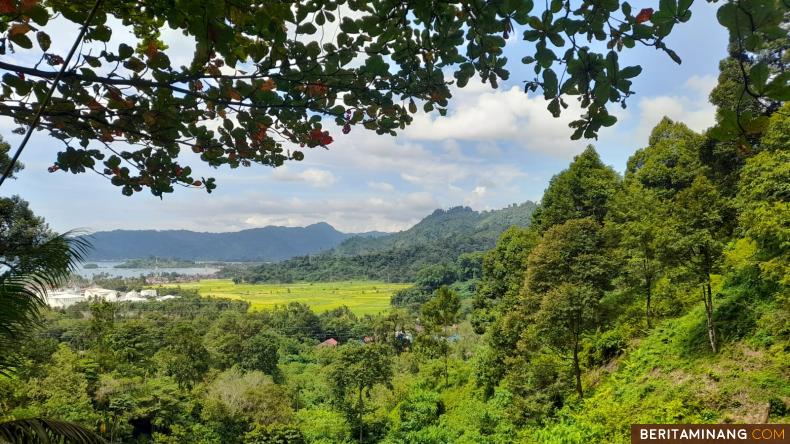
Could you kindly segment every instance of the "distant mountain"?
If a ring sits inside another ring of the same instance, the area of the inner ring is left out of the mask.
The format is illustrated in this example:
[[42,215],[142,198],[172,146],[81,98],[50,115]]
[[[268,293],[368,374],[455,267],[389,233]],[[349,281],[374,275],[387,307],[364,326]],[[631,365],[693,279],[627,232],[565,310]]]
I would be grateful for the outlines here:
[[297,256],[317,253],[331,249],[351,237],[362,239],[381,236],[378,232],[355,234],[342,233],[326,223],[321,222],[305,227],[292,227],[270,226],[234,232],[218,233],[197,232],[185,230],[118,230],[95,233],[87,237],[94,246],[87,259],[92,260],[119,260],[155,257],[195,260],[238,261],[278,261]]
[[537,205],[529,201],[519,205],[514,205],[498,210],[479,212],[466,207],[457,207],[446,210],[438,209],[408,230],[377,237],[366,237],[358,236],[347,239],[334,249],[317,255],[295,257],[275,264],[264,264],[238,274],[233,270],[226,270],[225,277],[237,278],[249,282],[331,281],[342,279],[376,279],[400,282],[412,282],[420,269],[428,265],[453,263],[461,254],[489,250],[494,246],[501,233],[511,226],[529,226]]

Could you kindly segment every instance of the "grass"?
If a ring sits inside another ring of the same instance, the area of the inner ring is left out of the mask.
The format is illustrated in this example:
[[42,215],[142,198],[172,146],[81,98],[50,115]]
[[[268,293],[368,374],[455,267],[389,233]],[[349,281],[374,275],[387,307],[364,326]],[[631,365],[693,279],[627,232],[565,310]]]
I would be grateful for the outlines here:
[[[558,419],[535,431],[524,442],[566,443],[601,442],[626,444],[629,440],[630,423],[761,423],[769,415],[769,422],[787,423],[788,418],[786,404],[790,397],[789,371],[787,365],[788,354],[784,341],[769,345],[755,344],[751,339],[757,336],[751,331],[741,338],[731,332],[743,326],[736,325],[747,315],[739,314],[730,319],[719,319],[718,326],[722,341],[719,354],[711,354],[707,341],[703,308],[701,303],[687,314],[678,318],[665,320],[615,363],[611,372],[600,375],[600,381],[596,386],[587,374],[588,397],[582,402],[570,403],[559,412]],[[718,315],[728,317],[727,306],[741,302],[736,296],[718,300]],[[750,301],[751,312],[758,307],[758,302]]]
[[249,301],[253,310],[260,310],[295,302],[307,304],[315,311],[319,313],[345,305],[357,315],[376,314],[389,308],[392,294],[396,291],[410,286],[412,284],[392,283],[376,281],[303,282],[287,284],[235,284],[229,279],[206,279],[198,282],[178,284],[182,289],[197,289],[202,297],[216,297]]

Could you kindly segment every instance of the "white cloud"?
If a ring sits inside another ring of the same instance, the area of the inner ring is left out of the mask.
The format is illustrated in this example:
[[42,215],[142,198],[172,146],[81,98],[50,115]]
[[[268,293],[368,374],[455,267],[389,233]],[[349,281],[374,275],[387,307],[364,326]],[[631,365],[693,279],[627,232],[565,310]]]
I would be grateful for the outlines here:
[[492,90],[489,86],[476,82],[463,89],[454,89],[453,94],[453,106],[446,117],[421,113],[415,116],[414,122],[404,133],[405,137],[415,140],[442,141],[472,141],[487,151],[492,151],[492,143],[497,141],[516,142],[525,150],[561,158],[569,158],[576,154],[583,148],[583,144],[569,140],[572,131],[567,124],[582,113],[577,102],[571,98],[568,102],[569,106],[559,118],[554,118],[546,109],[547,103],[541,96],[525,94],[522,89],[514,86],[509,89]]
[[276,181],[289,182],[304,182],[311,186],[322,188],[328,187],[337,182],[338,178],[330,171],[314,168],[310,168],[300,172],[293,172],[287,165],[273,170],[271,177]]
[[717,82],[716,78],[712,76],[692,76],[686,82],[684,87],[689,93],[684,95],[665,95],[642,98],[638,103],[639,115],[639,120],[633,137],[642,145],[646,144],[650,133],[655,126],[665,116],[673,120],[683,122],[690,128],[698,132],[703,132],[715,123],[715,108],[708,100],[708,95]]
[[175,205],[171,207],[177,217],[173,219],[175,226],[159,225],[160,229],[177,227],[203,231],[230,231],[269,225],[302,226],[324,221],[345,232],[360,232],[373,230],[386,231],[396,231],[406,229],[441,205],[430,193],[416,192],[385,196],[366,195],[338,196],[318,196],[314,198],[288,197],[257,193],[240,196],[223,196],[205,200],[204,204],[199,208],[189,205]]
[[394,190],[395,188],[393,185],[387,182],[374,181],[370,181],[367,183],[369,187],[375,190],[385,192],[390,192]]

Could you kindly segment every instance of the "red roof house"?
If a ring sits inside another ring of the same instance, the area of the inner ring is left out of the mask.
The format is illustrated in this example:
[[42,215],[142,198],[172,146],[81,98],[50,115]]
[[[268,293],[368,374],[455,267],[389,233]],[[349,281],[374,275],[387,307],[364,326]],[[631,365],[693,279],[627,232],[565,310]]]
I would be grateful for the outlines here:
[[338,345],[338,341],[333,338],[329,338],[323,342],[318,345],[318,347],[335,347]]

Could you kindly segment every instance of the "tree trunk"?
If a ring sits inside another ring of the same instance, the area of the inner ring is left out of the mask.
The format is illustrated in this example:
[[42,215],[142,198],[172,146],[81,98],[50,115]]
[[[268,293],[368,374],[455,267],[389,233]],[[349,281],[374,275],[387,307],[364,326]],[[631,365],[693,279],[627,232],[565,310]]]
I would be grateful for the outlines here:
[[448,386],[449,382],[448,373],[448,365],[449,343],[449,338],[447,332],[447,327],[445,324],[444,329],[445,336],[444,353],[444,370],[445,382],[445,386]]
[[573,360],[574,370],[576,382],[576,390],[580,398],[584,397],[583,396],[583,392],[581,380],[581,373],[578,354],[579,349],[578,344],[578,338],[574,343],[573,356]]
[[710,277],[708,274],[703,290],[705,306],[707,326],[709,341],[713,352],[718,353],[718,343],[715,328],[713,317],[713,309],[712,294],[710,281]]
[[647,328],[650,329],[652,328],[651,321],[651,297],[652,295],[651,288],[652,284],[648,281],[646,291],[646,318]]
[[359,410],[359,441],[362,442],[363,438],[363,389],[361,385],[359,388],[358,408]]

